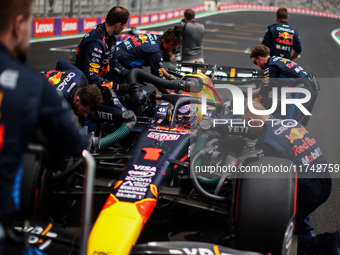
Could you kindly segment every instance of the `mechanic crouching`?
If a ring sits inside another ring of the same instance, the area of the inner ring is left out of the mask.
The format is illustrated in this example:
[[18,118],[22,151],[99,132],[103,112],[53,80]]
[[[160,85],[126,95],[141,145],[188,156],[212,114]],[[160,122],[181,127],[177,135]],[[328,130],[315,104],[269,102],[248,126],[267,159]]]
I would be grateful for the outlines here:
[[[315,235],[313,232],[313,227],[310,222],[309,215],[328,199],[332,188],[332,183],[330,174],[327,167],[327,162],[322,153],[315,140],[304,126],[293,120],[291,120],[288,124],[286,120],[284,128],[281,124],[281,120],[276,119],[269,115],[256,115],[250,111],[248,104],[245,107],[245,113],[243,117],[249,128],[250,132],[256,135],[257,139],[255,147],[263,150],[265,156],[282,157],[291,160],[296,166],[298,177],[296,224],[295,233],[298,237],[298,254],[340,254],[340,243],[339,232],[331,233],[327,233]],[[267,109],[260,103],[253,100],[253,108],[262,111]],[[316,169],[322,165],[322,171],[311,170]]]

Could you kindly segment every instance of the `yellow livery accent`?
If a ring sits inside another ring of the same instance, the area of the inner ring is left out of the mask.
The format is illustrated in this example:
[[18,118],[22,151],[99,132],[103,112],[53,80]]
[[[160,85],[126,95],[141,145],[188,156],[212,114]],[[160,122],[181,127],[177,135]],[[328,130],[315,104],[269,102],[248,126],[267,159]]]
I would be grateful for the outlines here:
[[230,75],[230,77],[235,77],[236,69],[235,68],[231,68]]
[[[122,255],[128,255],[132,247],[136,242],[147,219],[153,210],[156,203],[156,199],[147,199],[139,201],[135,203],[120,201],[111,193],[107,201],[99,215],[92,229],[88,242],[87,255],[99,254]],[[141,205],[145,201],[146,205]],[[145,211],[144,215],[141,214]]]

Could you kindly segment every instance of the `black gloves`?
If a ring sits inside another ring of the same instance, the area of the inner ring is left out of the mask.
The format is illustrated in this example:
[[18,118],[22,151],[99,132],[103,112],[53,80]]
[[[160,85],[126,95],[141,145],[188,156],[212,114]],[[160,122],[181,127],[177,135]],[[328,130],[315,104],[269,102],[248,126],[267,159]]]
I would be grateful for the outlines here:
[[137,93],[139,87],[137,83],[128,83],[130,84],[125,83],[121,83],[120,85],[119,83],[119,87],[118,92],[123,93]]

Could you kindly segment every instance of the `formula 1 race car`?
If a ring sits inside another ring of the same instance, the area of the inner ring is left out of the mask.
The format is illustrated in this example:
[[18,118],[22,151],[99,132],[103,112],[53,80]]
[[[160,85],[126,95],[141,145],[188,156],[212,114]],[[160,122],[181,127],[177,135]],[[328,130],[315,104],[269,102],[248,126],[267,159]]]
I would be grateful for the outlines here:
[[[262,165],[291,165],[290,161],[280,158],[264,157],[261,151],[254,149],[254,141],[249,135],[247,127],[241,125],[240,117],[233,114],[230,101],[217,91],[208,75],[216,77],[216,68],[212,68],[209,75],[194,70],[179,79],[171,81],[160,79],[139,69],[132,69],[129,74],[129,82],[147,83],[174,90],[173,94],[148,93],[147,100],[136,99],[136,95],[130,95],[130,107],[138,110],[137,118],[128,110],[125,124],[106,137],[92,137],[91,154],[95,162],[95,179],[88,176],[83,159],[66,158],[63,167],[54,168],[46,165],[43,154],[27,154],[23,180],[22,207],[26,217],[36,222],[49,222],[45,224],[18,225],[16,229],[29,233],[29,241],[46,254],[249,254],[287,254],[292,251],[296,197],[296,176],[291,174],[275,173],[261,174],[240,169],[255,169]],[[175,225],[178,219],[189,218],[199,215],[196,225],[204,225],[205,216],[219,220],[213,240],[203,239],[199,241],[183,238],[181,242],[169,241],[169,234],[163,240],[160,233],[166,231],[167,222],[180,229],[187,224]],[[227,83],[237,85],[257,83],[256,74],[251,70],[244,70],[252,73],[252,77],[237,79],[228,79]],[[91,231],[90,235],[83,234],[83,242],[78,238],[80,226]],[[81,209],[91,207],[93,217],[82,217]],[[150,234],[155,229],[148,224],[157,224],[162,231]],[[194,64],[193,69],[207,67]],[[232,126],[226,119],[236,120]]]

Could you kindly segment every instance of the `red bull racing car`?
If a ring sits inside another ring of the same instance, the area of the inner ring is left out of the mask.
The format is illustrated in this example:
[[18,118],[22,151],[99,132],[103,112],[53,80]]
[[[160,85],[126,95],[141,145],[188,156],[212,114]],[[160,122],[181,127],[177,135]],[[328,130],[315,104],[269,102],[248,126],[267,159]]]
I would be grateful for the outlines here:
[[[213,82],[220,76],[220,81],[241,85],[257,82],[255,70],[245,70],[244,77],[237,79],[241,72],[228,68],[220,69],[206,65],[191,65],[191,71],[181,70],[174,71],[180,79],[170,81],[157,78],[139,69],[130,70],[129,82],[147,83],[174,90],[173,94],[148,93],[147,99],[130,100],[140,109],[137,118],[130,112],[122,126],[106,137],[92,137],[93,144],[89,151],[94,161],[95,177],[90,176],[83,159],[65,158],[64,166],[54,169],[46,165],[43,155],[28,154],[26,158],[22,204],[26,216],[36,222],[46,222],[41,224],[18,225],[17,229],[29,233],[29,242],[46,254],[168,254],[287,254],[292,251],[296,190],[295,176],[285,176],[275,173],[259,178],[259,174],[239,171],[243,165],[252,168],[265,164],[290,165],[290,160],[262,156],[261,151],[254,150],[247,128],[235,125],[212,125],[225,116],[236,119],[230,108],[230,102],[215,90]],[[210,238],[193,239],[189,222],[193,220],[193,226],[207,226],[208,218],[218,221],[212,228]],[[166,227],[182,229],[184,233],[181,242],[174,241],[167,232]],[[82,215],[82,209],[92,210],[92,217]],[[85,231],[79,239],[79,229]],[[196,70],[204,70],[205,74]]]

